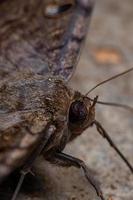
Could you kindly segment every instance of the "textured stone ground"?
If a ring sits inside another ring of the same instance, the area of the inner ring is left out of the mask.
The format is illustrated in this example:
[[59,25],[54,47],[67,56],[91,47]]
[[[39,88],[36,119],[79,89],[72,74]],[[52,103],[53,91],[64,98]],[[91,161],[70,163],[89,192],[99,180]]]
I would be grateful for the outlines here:
[[[83,93],[88,91],[93,86],[97,83],[113,75],[133,66],[133,0],[107,0],[97,0],[90,28],[86,42],[78,67],[70,83],[73,87],[79,90]],[[102,137],[96,132],[95,128],[90,128],[82,136],[68,146],[65,151],[79,158],[84,160],[96,178],[100,183],[106,198],[111,196],[113,200],[133,200],[133,177],[125,165]],[[30,182],[32,192],[26,194],[22,193],[19,198],[21,200],[40,200],[44,199],[49,200],[97,200],[95,193],[82,174],[79,170],[73,168],[65,169],[51,166],[41,161],[41,166],[38,166],[42,184],[44,191],[39,191],[39,183],[35,180],[28,181]],[[96,117],[98,121],[100,121],[121,150],[133,164],[133,113],[117,108],[108,107],[98,105]],[[133,106],[133,72],[101,87],[91,94],[91,98],[98,94],[101,100],[123,103]]]
[[[133,66],[133,36],[132,38],[133,30],[133,0],[123,1],[125,0],[111,1],[102,0],[96,2],[96,6],[93,15],[89,33],[82,57],[78,66],[78,68],[72,81],[74,87],[78,88],[82,91],[86,92],[90,88],[99,82],[113,75]],[[71,145],[71,152],[84,159],[89,167],[95,171],[98,179],[102,185],[104,193],[112,196],[113,200],[133,200],[133,177],[125,165],[116,154],[102,138],[96,133],[95,129],[88,129],[85,134]],[[132,164],[133,162],[133,113],[120,109],[109,107],[97,106],[97,120],[99,120],[119,147],[125,154]],[[127,104],[133,106],[133,72],[101,87],[91,94],[93,98],[97,93],[102,101],[112,101]],[[84,199],[88,199],[87,195]]]

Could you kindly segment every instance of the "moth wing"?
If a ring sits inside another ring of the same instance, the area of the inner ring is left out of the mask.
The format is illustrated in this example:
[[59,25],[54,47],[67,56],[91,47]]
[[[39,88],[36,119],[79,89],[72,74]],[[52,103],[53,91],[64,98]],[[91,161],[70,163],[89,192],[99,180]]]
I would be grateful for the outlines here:
[[[66,81],[70,76],[71,76],[78,57],[82,42],[86,34],[87,30],[88,19],[91,12],[92,4],[90,0],[84,1],[86,5],[74,5],[70,6],[70,11],[60,15],[57,17],[49,17],[46,11],[48,6],[52,5],[53,1],[47,0],[38,1],[34,0],[32,1],[22,0],[16,0],[12,1],[2,1],[0,4],[0,36],[1,40],[0,45],[0,80],[10,76],[18,72],[23,73],[27,73],[27,70],[37,74],[46,75],[46,73],[53,73],[57,75],[62,75]],[[83,3],[79,0],[78,2]]]
[[[40,131],[46,127],[47,123],[44,116],[42,122],[38,123],[36,119],[34,117],[34,125],[27,128],[26,118],[30,119],[31,117],[31,113],[26,113],[22,114],[21,112],[13,112],[15,113],[0,114],[0,181],[12,171],[16,168],[24,164],[25,161],[33,150],[37,145],[39,141],[40,137]],[[36,115],[38,120],[39,115],[40,114]]]

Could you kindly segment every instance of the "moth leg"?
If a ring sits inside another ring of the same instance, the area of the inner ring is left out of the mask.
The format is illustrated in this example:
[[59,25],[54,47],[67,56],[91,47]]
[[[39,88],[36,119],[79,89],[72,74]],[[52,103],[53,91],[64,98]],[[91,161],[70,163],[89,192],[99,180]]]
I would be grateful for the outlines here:
[[32,153],[24,165],[20,173],[21,173],[18,183],[14,192],[11,200],[16,200],[17,196],[19,192],[25,177],[27,173],[31,172],[31,168],[35,160],[40,154],[45,146],[46,146],[48,141],[53,133],[54,133],[56,128],[54,127],[56,126],[50,125],[44,132],[43,130],[44,134],[42,133],[43,134],[38,145]]
[[92,185],[96,192],[99,198],[100,196],[101,200],[105,200],[103,196],[103,194],[99,186],[92,175],[90,174],[88,169],[86,165],[83,161],[79,159],[66,154],[61,152],[59,154],[58,152],[54,154],[54,158],[53,156],[49,161],[54,164],[62,166],[71,167],[69,166],[74,166],[78,168],[81,168],[83,171],[86,178],[91,185]]
[[108,134],[104,129],[99,122],[95,120],[94,123],[96,126],[97,130],[108,142],[113,149],[114,147],[114,149],[121,158],[125,163],[130,170],[133,175],[133,167],[129,162],[125,156],[123,154],[117,147]]

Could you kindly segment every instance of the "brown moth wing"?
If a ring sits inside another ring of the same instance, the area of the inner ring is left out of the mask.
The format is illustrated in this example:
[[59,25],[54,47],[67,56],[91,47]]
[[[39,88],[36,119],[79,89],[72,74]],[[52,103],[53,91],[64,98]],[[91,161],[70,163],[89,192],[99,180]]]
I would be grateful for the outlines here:
[[[17,72],[26,73],[29,71],[39,74],[44,75],[49,72],[60,75],[67,79],[71,76],[78,57],[82,42],[86,34],[88,21],[88,17],[90,17],[92,6],[92,1],[90,0],[76,1],[70,10],[70,11],[58,17],[49,18],[46,14],[46,7],[54,1],[50,0],[38,0],[40,1],[32,0],[11,0],[6,0],[1,2],[0,3],[0,69],[0,80],[10,76],[11,74],[15,74]],[[66,0],[64,4],[69,2]],[[75,1],[69,1],[71,2],[75,2]],[[57,1],[60,3],[61,1]]]
[[[36,117],[34,116],[34,112],[32,111],[28,111],[26,112],[16,112],[4,114],[0,114],[0,181],[6,176],[13,170],[18,167],[22,165],[36,146],[38,143],[41,135],[38,130],[42,130],[42,128],[45,128],[48,122],[45,118],[45,113],[40,111],[36,112]],[[27,123],[31,124],[32,120],[34,120],[34,127],[36,124],[36,131],[31,125],[30,129],[27,129]],[[41,122],[37,123],[37,118],[41,119],[42,117],[43,115],[43,121],[42,125]],[[33,132],[33,128],[34,130],[34,134],[30,132],[32,130]]]
[[50,149],[55,148],[60,144],[60,140],[62,140],[62,135],[63,131],[66,127],[67,119],[67,113],[74,94],[72,90],[65,86],[64,81],[55,77],[43,76],[35,74],[28,77],[17,77],[9,81],[4,81],[0,83],[0,181],[13,170],[21,165],[23,165],[25,160],[29,157],[30,153],[38,146],[41,139],[45,134],[46,129],[51,125],[55,126],[54,139],[49,146]]
[[44,13],[45,7],[45,1],[27,1],[15,0],[11,1],[6,0],[0,4],[0,11],[1,15],[0,22],[0,37],[1,41],[0,46],[0,78],[3,79],[3,76],[9,78],[10,74],[15,73],[18,71],[23,72],[32,70],[31,71],[35,73],[40,73],[45,75],[51,65],[51,56],[47,53],[49,48],[50,48],[53,41],[51,41],[52,37],[53,36],[49,37],[55,32],[57,25],[58,27],[59,19],[57,24],[55,19],[54,22],[54,27],[51,22],[52,27],[47,24],[53,20],[49,20],[45,19]]
[[[41,107],[40,102],[37,98],[41,95],[40,99],[43,98],[43,94],[40,94],[41,92],[40,84],[43,88],[44,94],[46,89],[45,84],[42,85],[38,79],[36,80],[32,76],[28,78],[23,77],[23,79],[17,76],[16,79],[9,79],[0,83],[0,182],[3,177],[7,175],[14,169],[24,163],[24,162],[32,151],[36,146],[39,142],[42,130],[44,130],[50,120],[50,117],[44,108],[38,108]],[[38,86],[40,90],[38,93],[38,97],[36,94]],[[36,86],[36,92],[33,92]],[[42,81],[45,83],[45,80]],[[33,96],[36,95],[36,97]]]
[[[16,98],[13,102],[9,101],[9,106],[2,106],[3,102],[6,102],[6,96],[11,95],[6,90],[7,83],[12,84],[15,76],[16,82],[14,86],[18,83],[21,78],[23,83],[29,77],[35,75],[35,77],[41,74],[41,77],[46,77],[47,72],[63,76],[66,81],[71,75],[81,47],[81,44],[85,36],[87,29],[86,23],[88,22],[88,17],[90,16],[92,3],[88,0],[78,1],[69,12],[57,18],[48,18],[45,14],[45,8],[51,1],[22,0],[6,0],[1,2],[0,3],[0,40],[1,38],[0,47],[0,125],[0,145],[1,143],[0,152],[0,175],[1,177],[5,176],[22,163],[29,155],[32,150],[37,144],[40,137],[39,132],[40,131],[45,128],[50,119],[45,112],[45,108],[43,108],[43,115],[41,111],[37,111],[37,108],[34,104],[29,110],[25,111],[21,103],[16,105]],[[31,124],[36,129],[35,134],[29,134],[26,128],[26,126]],[[10,110],[10,106],[17,106],[14,110]],[[61,91],[56,96],[60,97]],[[44,88],[48,90],[47,88],[43,87],[43,92],[45,93]],[[29,97],[33,100],[33,99],[29,93]],[[2,99],[5,94],[5,100]],[[64,93],[62,93],[62,97],[64,97]],[[65,108],[69,108],[67,104]],[[42,125],[41,122],[40,118],[42,118]],[[16,94],[14,93],[14,98]],[[37,93],[36,97],[38,97]]]

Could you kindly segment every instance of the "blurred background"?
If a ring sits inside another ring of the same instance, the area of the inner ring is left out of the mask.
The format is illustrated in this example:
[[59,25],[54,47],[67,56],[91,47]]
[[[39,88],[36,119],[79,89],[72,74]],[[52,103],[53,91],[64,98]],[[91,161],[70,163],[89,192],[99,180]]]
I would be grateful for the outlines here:
[[[88,35],[78,67],[71,82],[71,85],[85,94],[91,87],[104,80],[133,66],[133,1],[131,0],[124,1],[124,0],[101,0],[96,2]],[[84,135],[68,147],[73,151],[75,155],[84,159],[89,167],[94,170],[96,177],[101,183],[104,193],[111,196],[113,200],[133,200],[133,177],[125,165],[107,143],[93,128],[86,131]],[[123,109],[97,105],[96,114],[96,118],[108,132],[118,146],[128,159],[133,163],[133,113],[123,110]],[[91,98],[98,94],[100,100],[121,103],[129,105],[133,107],[133,73],[129,73],[100,87],[90,94]],[[88,199],[86,196],[84,199]]]

